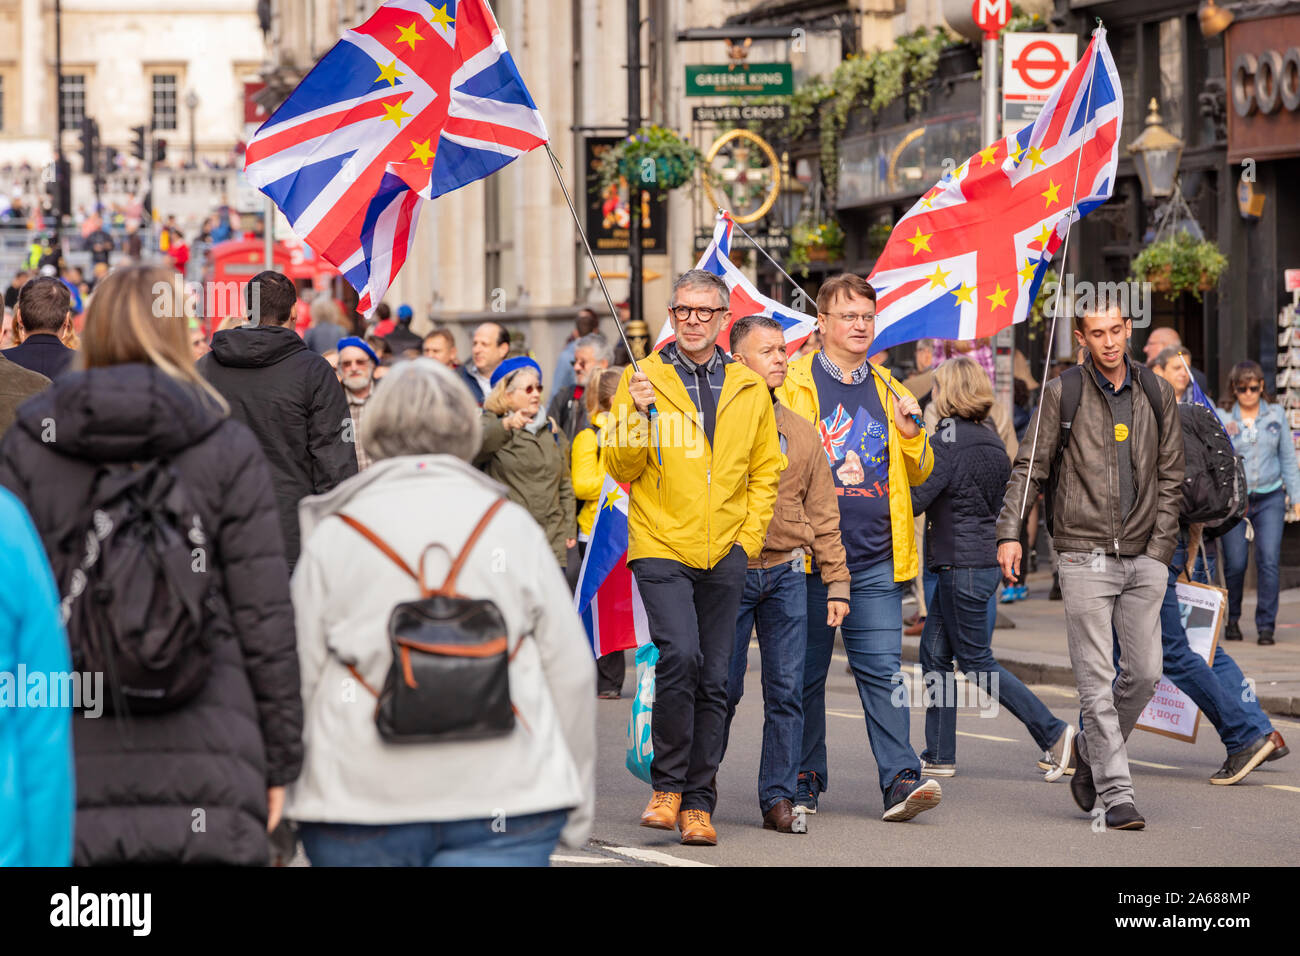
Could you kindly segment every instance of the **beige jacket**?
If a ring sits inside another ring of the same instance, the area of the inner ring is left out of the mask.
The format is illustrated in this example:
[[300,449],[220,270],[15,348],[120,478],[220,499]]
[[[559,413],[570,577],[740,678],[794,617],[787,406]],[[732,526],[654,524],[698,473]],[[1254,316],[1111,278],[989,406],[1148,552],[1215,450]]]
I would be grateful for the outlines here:
[[828,586],[828,597],[849,600],[850,578],[839,527],[839,507],[829,466],[815,428],[804,419],[778,403],[774,408],[777,430],[782,439],[783,453],[787,463],[781,474],[775,507],[760,557],[749,561],[749,568],[765,568],[794,560],[804,564],[804,555],[815,556],[823,582]]

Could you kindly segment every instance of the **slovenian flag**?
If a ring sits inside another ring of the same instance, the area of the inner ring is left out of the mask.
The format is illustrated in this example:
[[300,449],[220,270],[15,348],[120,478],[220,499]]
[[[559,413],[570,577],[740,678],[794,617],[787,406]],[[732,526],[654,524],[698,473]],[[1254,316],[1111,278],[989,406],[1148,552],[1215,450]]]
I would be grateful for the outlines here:
[[[722,277],[730,292],[730,305],[733,322],[741,317],[758,314],[773,318],[782,325],[788,354],[792,357],[816,328],[817,317],[787,306],[761,294],[739,268],[729,258],[731,246],[733,222],[728,212],[722,210],[718,215],[712,240],[694,267]],[[654,347],[656,351],[676,338],[671,323],[666,319]],[[729,351],[729,327],[721,331],[717,344]]]
[[628,536],[628,489],[606,475],[575,594],[576,606],[585,626],[596,657],[649,643],[649,628],[644,605],[627,564]]

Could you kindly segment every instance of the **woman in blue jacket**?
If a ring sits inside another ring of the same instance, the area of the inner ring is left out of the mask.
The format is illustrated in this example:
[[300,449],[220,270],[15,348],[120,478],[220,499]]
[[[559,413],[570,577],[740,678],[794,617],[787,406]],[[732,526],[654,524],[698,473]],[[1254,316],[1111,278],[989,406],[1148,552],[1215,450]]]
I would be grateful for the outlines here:
[[[1283,407],[1266,400],[1262,367],[1250,360],[1234,365],[1229,378],[1229,391],[1237,397],[1231,411],[1218,412],[1236,452],[1244,457],[1249,496],[1248,519],[1253,527],[1257,577],[1256,627],[1259,645],[1273,645],[1278,602],[1280,550],[1288,496],[1295,516],[1300,519],[1300,471],[1291,430]],[[1244,521],[1222,537],[1226,580],[1229,596],[1229,615],[1225,636],[1226,640],[1242,640],[1238,621],[1241,611],[1242,592],[1249,551]]]
[[59,596],[39,538],[23,506],[10,492],[0,487],[0,580],[6,584],[0,588],[0,868],[14,866],[67,866],[71,863],[74,816],[70,709],[65,701],[27,699],[32,677],[44,682],[46,690],[71,667],[67,640],[59,618]]

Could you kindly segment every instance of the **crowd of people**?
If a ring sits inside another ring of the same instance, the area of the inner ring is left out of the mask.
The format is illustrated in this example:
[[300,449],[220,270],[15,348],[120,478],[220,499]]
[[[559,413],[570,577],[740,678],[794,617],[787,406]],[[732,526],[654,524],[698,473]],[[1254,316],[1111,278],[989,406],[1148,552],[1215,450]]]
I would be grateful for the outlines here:
[[[940,779],[956,775],[957,670],[997,699],[1027,727],[1047,782],[1069,776],[1074,802],[1118,829],[1141,828],[1124,744],[1163,670],[1207,714],[1227,752],[1211,783],[1233,784],[1288,749],[1257,703],[1240,698],[1241,670],[1221,648],[1211,668],[1189,647],[1174,588],[1181,574],[1214,576],[1213,559],[1198,565],[1207,523],[1182,516],[1185,424],[1197,374],[1180,342],[1148,341],[1149,368],[1129,355],[1130,322],[1114,311],[1079,315],[1073,327],[1081,358],[1040,386],[1024,373],[1017,415],[998,408],[981,346],[918,342],[916,368],[905,381],[872,351],[877,294],[861,276],[837,275],[819,289],[817,338],[790,357],[781,324],[758,315],[732,321],[726,284],[698,269],[678,277],[666,308],[674,340],[633,366],[600,334],[595,313],[580,313],[551,381],[501,322],[479,324],[464,364],[449,328],[416,335],[408,305],[359,323],[354,304],[304,292],[276,271],[251,278],[244,315],[207,336],[178,303],[161,304],[153,292],[172,272],[129,264],[98,277],[78,331],[71,288],[56,275],[15,281],[11,345],[0,354],[0,551],[8,576],[4,657],[51,674],[106,672],[103,696],[21,711],[10,754],[25,785],[0,797],[0,860],[31,864],[257,863],[291,858],[298,839],[313,865],[545,865],[557,844],[584,845],[594,816],[596,699],[620,699],[627,669],[623,651],[594,660],[572,597],[606,475],[628,488],[628,557],[656,649],[650,798],[639,822],[700,846],[716,844],[717,784],[755,635],[762,664],[763,731],[757,802],[764,829],[797,834],[830,805],[825,692],[837,631],[860,699],[886,821],[904,822],[941,804]],[[1260,366],[1243,362],[1228,381],[1236,403],[1220,415],[1245,468],[1258,574],[1257,640],[1272,644],[1283,509],[1300,507],[1300,473],[1280,409],[1266,398]],[[1082,712],[1078,724],[1055,717],[991,652],[998,591],[1023,588],[1030,545],[1052,551]],[[897,694],[904,627],[921,636],[926,747],[912,748],[909,703]],[[1249,538],[1238,522],[1217,537],[1236,637]],[[902,618],[908,589],[918,598],[915,620]]]

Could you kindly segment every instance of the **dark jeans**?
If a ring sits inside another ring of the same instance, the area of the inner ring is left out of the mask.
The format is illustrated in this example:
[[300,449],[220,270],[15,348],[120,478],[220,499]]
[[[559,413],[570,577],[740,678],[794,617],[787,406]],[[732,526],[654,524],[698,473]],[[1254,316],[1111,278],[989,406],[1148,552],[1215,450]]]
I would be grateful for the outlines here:
[[[876,762],[880,788],[884,793],[898,774],[906,769],[920,774],[920,762],[910,743],[910,714],[908,706],[896,706],[893,691],[904,680],[900,671],[903,585],[894,581],[892,560],[886,560],[868,569],[852,573],[850,610],[840,631],[864,711],[869,741]],[[825,687],[834,644],[834,630],[826,625],[827,588],[817,575],[807,576],[808,638],[804,669],[803,705],[804,723],[800,770],[817,772],[820,791],[828,790]]]
[[[1257,603],[1255,618],[1257,631],[1272,631],[1275,626],[1278,604],[1280,550],[1285,516],[1285,490],[1280,488],[1267,494],[1249,494],[1248,517],[1254,529],[1254,548],[1257,571]],[[1229,600],[1228,620],[1236,621],[1240,618],[1243,586],[1250,548],[1245,536],[1244,520],[1221,538]]]
[[[1176,581],[1186,561],[1185,541],[1179,540],[1169,571],[1169,582],[1160,611],[1163,674],[1166,678],[1191,698],[1217,730],[1228,754],[1237,753],[1262,736],[1271,734],[1273,727],[1257,702],[1239,668],[1221,645],[1216,650],[1213,668],[1189,646],[1176,595]],[[1118,677],[1119,647],[1116,641],[1115,660]]]
[[926,748],[921,757],[931,763],[955,763],[956,755],[957,704],[953,668],[954,657],[961,671],[1023,723],[1038,746],[1047,751],[1066,728],[1019,679],[1002,667],[991,654],[991,629],[987,606],[1002,577],[999,567],[984,568],[947,568],[938,570],[934,597],[920,642],[919,660],[926,689]]
[[568,810],[556,810],[518,816],[442,822],[377,825],[301,822],[298,827],[306,855],[313,866],[334,867],[465,867],[546,866],[567,820]]
[[727,684],[737,616],[744,587],[747,557],[742,547],[734,545],[730,553],[709,570],[693,568],[669,559],[642,558],[629,562],[645,606],[651,635],[660,655],[656,670],[654,713],[651,725],[653,752],[651,775],[653,789],[682,794],[681,810],[696,809],[712,812],[717,802],[713,781],[721,760],[727,709]]
[[803,715],[802,708],[803,670],[807,639],[805,574],[801,562],[797,569],[790,564],[781,564],[768,569],[748,569],[736,627],[729,677],[727,715],[723,738],[724,754],[735,709],[743,694],[751,633],[756,629],[759,644],[764,717],[758,788],[759,809],[764,813],[782,799],[794,800],[802,738]]

